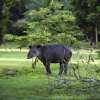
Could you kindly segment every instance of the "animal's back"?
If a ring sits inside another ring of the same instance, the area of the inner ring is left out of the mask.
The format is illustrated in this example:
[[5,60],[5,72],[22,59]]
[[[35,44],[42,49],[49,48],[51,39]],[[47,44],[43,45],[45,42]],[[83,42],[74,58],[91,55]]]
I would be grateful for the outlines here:
[[58,53],[56,52],[60,53],[58,52],[63,52],[64,50],[69,52],[70,51],[71,51],[69,47],[68,49],[68,47],[64,45],[55,44],[53,45],[44,45],[43,48],[44,51],[47,52],[49,51],[53,53],[54,52]]
[[[69,50],[66,46],[62,45],[55,44],[53,45],[47,45],[43,46],[42,53],[43,58],[49,59],[47,60],[54,62],[52,61],[56,62],[54,61],[58,62],[58,61],[63,59],[66,58],[67,58],[68,54],[69,56],[70,48]],[[65,56],[66,56],[67,57],[65,57]]]

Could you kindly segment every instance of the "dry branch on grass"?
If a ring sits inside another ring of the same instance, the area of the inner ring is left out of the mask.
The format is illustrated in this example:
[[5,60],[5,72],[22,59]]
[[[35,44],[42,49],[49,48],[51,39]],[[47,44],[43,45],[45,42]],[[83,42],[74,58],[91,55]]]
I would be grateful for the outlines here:
[[[87,75],[85,79],[84,76],[81,75],[80,70],[80,63],[78,59],[77,63],[72,65],[71,68],[72,72],[74,76],[74,79],[67,79],[63,77],[64,78],[58,78],[52,82],[49,86],[50,91],[52,91],[56,89],[60,89],[69,90],[67,89],[74,91],[72,90],[77,90],[85,92],[91,90],[91,88],[94,92],[97,88],[100,88],[100,80],[97,79],[94,73],[97,71],[98,71],[97,73],[100,71],[98,70],[97,69],[97,65],[96,65],[94,61],[95,61],[94,57],[92,56],[92,52],[94,52],[90,50],[90,52],[87,58],[86,60],[86,58],[81,56],[80,58],[79,56],[79,58],[84,66],[85,63],[85,67],[90,67],[90,70],[85,70],[88,74],[91,70],[91,67],[90,66],[91,62],[94,63],[94,68],[97,70],[94,70],[94,72],[90,73],[95,76],[91,77],[87,77]],[[77,82],[79,85],[80,86],[77,86]],[[79,55],[79,52],[78,53]]]

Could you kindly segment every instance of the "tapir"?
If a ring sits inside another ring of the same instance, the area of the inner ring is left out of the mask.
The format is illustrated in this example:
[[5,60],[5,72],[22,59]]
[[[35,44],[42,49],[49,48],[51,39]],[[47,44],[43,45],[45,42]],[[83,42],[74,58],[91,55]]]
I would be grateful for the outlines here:
[[69,48],[65,45],[58,44],[54,44],[52,45],[37,45],[29,46],[29,51],[27,55],[27,58],[30,59],[34,57],[36,57],[42,62],[45,67],[47,74],[51,74],[50,64],[53,63],[58,63],[60,64],[59,71],[59,75],[62,75],[60,74],[65,73],[66,75],[68,68],[68,64],[72,56],[72,52],[70,48]]

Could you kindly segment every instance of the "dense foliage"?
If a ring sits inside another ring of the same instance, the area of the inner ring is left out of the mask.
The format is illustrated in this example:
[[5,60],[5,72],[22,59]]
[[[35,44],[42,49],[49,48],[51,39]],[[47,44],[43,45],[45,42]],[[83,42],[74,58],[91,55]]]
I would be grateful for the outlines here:
[[[78,31],[79,33],[79,30],[77,26],[75,24],[75,18],[72,13],[72,12],[64,8],[64,4],[61,2],[56,1],[51,4],[48,5],[50,6],[45,7],[41,7],[37,9],[39,10],[35,9],[31,10],[26,12],[27,24],[27,31],[26,31],[30,36],[31,34],[33,38],[35,43],[53,43],[51,42],[56,43],[66,43],[71,42],[71,38],[72,40],[73,41],[75,37],[73,37]],[[70,42],[69,40],[70,38]]]
[[10,33],[12,34],[23,35],[25,29],[24,24],[24,13],[26,10],[24,2],[24,0],[0,0],[0,45],[3,41],[3,38],[5,34]]
[[71,4],[74,6],[72,6],[74,14],[76,15],[76,21],[77,23],[84,33],[84,34],[88,35],[87,36],[91,41],[92,42],[97,43],[98,41],[98,36],[100,33],[100,1],[98,0],[71,0]]
[[74,42],[75,44],[77,40],[82,40],[80,41],[86,40],[90,40],[95,43],[98,42],[98,41],[100,37],[99,32],[100,34],[100,13],[99,15],[100,9],[100,4],[99,6],[100,1],[98,0],[52,0],[1,0],[0,3],[0,44],[3,43],[5,38],[4,39],[5,34],[9,34],[20,36],[17,38],[21,38],[17,40],[21,43],[22,41],[23,43],[23,38],[25,39],[24,41],[31,43],[44,43],[42,44],[49,43],[62,43],[72,45]]

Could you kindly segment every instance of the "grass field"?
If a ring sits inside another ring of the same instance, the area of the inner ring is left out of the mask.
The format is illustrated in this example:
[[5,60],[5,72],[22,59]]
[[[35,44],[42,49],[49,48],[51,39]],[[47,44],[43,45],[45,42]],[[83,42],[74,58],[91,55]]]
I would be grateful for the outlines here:
[[[73,73],[72,69],[69,69],[68,75],[59,77],[57,76],[59,69],[58,65],[56,64],[52,64],[51,67],[52,71],[52,75],[51,76],[47,76],[45,73],[45,71],[44,66],[39,61],[37,65],[36,64],[36,69],[32,69],[31,63],[32,64],[31,60],[27,60],[26,57],[27,52],[12,51],[14,50],[8,52],[6,51],[0,51],[0,100],[85,100],[90,99],[94,100],[96,99],[100,99],[100,81],[99,83],[100,77],[100,71],[99,73],[100,65],[100,61],[97,57],[96,53],[94,52],[91,54],[95,60],[95,62],[91,62],[90,64],[82,63],[82,58],[83,56],[83,60],[87,60],[88,56],[90,52],[87,50],[73,51],[73,57],[69,65],[69,67],[71,67],[78,64],[79,62],[80,75],[85,78],[89,78],[93,79],[91,81],[93,82],[81,82],[78,80],[76,80],[76,78]],[[15,74],[13,75],[8,75],[6,71],[11,70],[15,71]],[[95,83],[95,79],[99,81]],[[98,70],[98,72],[95,71]]]

